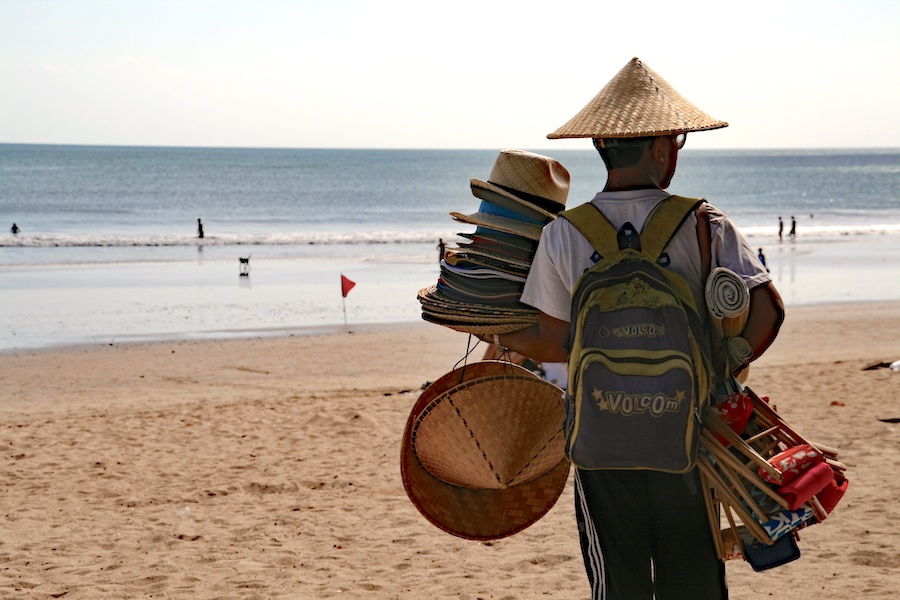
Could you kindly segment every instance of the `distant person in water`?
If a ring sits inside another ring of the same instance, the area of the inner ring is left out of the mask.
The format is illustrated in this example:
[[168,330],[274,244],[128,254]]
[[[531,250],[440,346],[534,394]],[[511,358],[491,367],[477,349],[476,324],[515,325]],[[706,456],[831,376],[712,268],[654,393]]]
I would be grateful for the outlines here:
[[778,220],[778,235],[779,239],[782,239],[783,237],[784,223],[781,217],[779,215]]
[[18,234],[19,230],[19,228],[15,222],[12,225],[10,230],[13,235],[14,235]]
[[198,238],[202,239],[203,237],[204,239],[204,231],[202,222],[200,218],[197,219],[198,231]]
[[768,273],[769,269],[766,262],[766,258],[763,252],[763,248],[759,248],[758,253],[758,258],[762,264],[766,269]]
[[437,248],[439,251],[439,261],[443,259],[445,251],[445,244],[441,238],[438,243]]
[[794,216],[792,216],[791,219],[791,226],[789,234],[790,237],[795,237],[796,235],[796,221]]

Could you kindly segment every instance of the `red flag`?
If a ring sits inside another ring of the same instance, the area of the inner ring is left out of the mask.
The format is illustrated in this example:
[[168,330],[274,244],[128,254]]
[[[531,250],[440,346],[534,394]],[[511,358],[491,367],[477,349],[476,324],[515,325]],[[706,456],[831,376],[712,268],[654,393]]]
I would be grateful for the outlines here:
[[341,273],[341,283],[342,295],[345,299],[349,292],[349,291],[357,284],[346,277]]

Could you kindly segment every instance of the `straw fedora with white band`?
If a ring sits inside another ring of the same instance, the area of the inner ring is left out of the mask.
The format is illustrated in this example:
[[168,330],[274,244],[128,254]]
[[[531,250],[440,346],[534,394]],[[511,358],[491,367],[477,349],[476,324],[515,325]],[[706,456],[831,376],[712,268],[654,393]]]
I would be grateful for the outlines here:
[[570,184],[570,174],[559,162],[552,158],[521,150],[508,149],[500,152],[495,162],[488,180],[471,179],[470,184],[473,194],[478,198],[503,205],[505,200],[514,202],[549,219],[553,219],[560,211],[564,210]]
[[451,211],[451,217],[460,222],[483,226],[493,230],[521,236],[535,241],[539,239],[542,226],[555,218],[557,213],[564,209],[568,193],[570,178],[568,171],[556,159],[521,150],[501,150],[495,162],[488,182],[473,178],[470,182],[473,195],[483,200],[480,210],[470,216]]
[[547,135],[548,139],[575,138],[596,138],[605,139],[662,136],[727,127],[726,122],[715,119],[702,111],[683,97],[666,81],[637,58],[633,58],[583,109],[559,129]]
[[444,531],[466,539],[487,540],[509,536],[533,524],[550,510],[565,488],[570,464],[565,458],[562,427],[564,415],[562,390],[521,367],[502,361],[483,361],[451,371],[429,386],[418,399],[408,418],[401,447],[401,471],[404,487],[411,501],[428,521]]

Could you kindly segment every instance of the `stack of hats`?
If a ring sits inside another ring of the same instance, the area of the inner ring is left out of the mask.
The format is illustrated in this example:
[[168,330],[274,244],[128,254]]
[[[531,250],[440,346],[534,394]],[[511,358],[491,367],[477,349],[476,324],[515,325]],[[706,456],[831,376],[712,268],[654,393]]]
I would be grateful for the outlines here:
[[537,320],[538,310],[520,303],[520,298],[543,227],[565,208],[570,179],[568,171],[555,159],[520,150],[502,150],[497,158],[488,181],[471,179],[472,194],[482,201],[479,210],[473,214],[450,213],[456,221],[477,226],[474,233],[460,233],[468,242],[447,249],[441,262],[441,273],[437,284],[419,291],[418,298],[422,306],[423,319],[465,332],[477,334],[504,333],[526,328]]

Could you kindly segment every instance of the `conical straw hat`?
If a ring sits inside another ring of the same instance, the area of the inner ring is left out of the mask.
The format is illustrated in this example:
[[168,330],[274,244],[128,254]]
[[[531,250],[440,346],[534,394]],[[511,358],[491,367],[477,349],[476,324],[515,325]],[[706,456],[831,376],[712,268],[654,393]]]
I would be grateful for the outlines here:
[[633,58],[584,108],[564,125],[546,137],[550,139],[571,138],[625,138],[659,136],[727,127],[728,123],[713,118],[680,95],[671,85],[637,58]]
[[481,540],[502,538],[522,530],[541,518],[553,506],[565,487],[570,464],[565,458],[562,425],[564,414],[562,390],[521,367],[502,361],[486,361],[465,366],[446,374],[423,391],[408,417],[401,449],[401,471],[404,487],[411,501],[430,522],[444,531],[463,538]]

